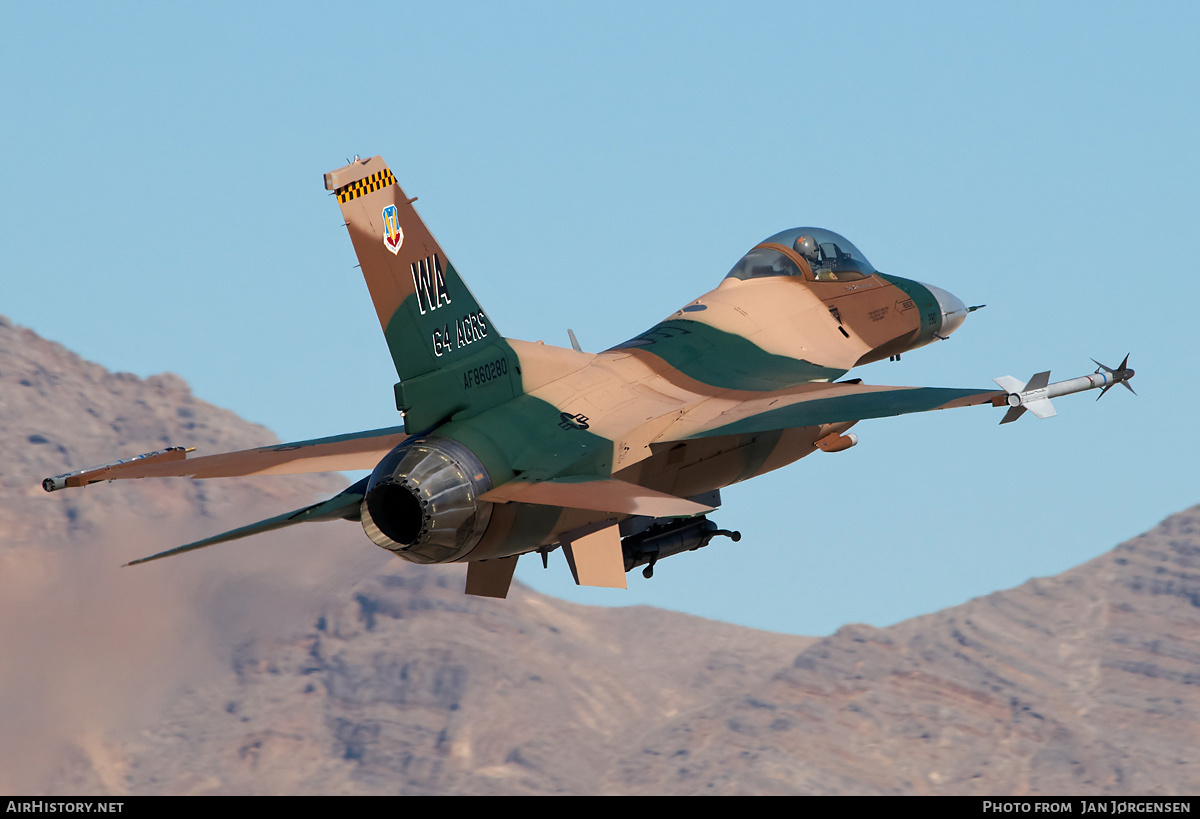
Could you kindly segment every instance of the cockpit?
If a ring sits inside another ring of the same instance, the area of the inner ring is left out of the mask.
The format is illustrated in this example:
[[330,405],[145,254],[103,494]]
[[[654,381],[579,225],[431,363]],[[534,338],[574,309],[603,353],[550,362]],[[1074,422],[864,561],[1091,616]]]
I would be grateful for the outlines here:
[[824,229],[812,227],[799,227],[780,232],[766,239],[740,259],[726,277],[743,280],[771,276],[799,276],[811,281],[848,281],[864,278],[876,272],[874,268],[854,245],[839,234]]

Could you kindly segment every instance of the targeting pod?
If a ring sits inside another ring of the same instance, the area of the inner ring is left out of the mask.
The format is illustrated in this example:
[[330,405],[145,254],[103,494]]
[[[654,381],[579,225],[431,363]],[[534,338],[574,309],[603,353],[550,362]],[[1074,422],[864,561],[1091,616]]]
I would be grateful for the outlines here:
[[655,524],[643,531],[625,538],[621,541],[626,573],[639,565],[648,564],[642,574],[647,578],[652,577],[655,563],[660,559],[688,551],[694,551],[707,545],[713,537],[720,535],[727,536],[736,543],[742,538],[739,532],[720,529],[715,523],[702,516],[693,518],[676,520]]

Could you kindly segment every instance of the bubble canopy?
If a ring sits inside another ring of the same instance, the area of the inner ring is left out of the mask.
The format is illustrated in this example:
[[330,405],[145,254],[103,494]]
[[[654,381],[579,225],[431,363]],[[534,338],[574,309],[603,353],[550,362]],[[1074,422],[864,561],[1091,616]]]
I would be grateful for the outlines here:
[[[796,259],[802,259],[812,271],[812,278],[818,281],[846,281],[863,278],[877,272],[864,255],[846,238],[829,230],[813,227],[796,227],[770,236],[744,256],[732,269],[726,278],[747,279],[771,276],[805,276]],[[786,252],[770,245],[786,247]]]

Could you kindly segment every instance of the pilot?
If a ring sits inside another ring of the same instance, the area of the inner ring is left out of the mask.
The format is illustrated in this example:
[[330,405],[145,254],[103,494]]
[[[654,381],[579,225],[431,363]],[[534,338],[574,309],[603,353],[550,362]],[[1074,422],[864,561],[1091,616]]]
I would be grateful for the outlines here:
[[798,253],[808,261],[814,264],[818,259],[818,247],[814,238],[808,235],[801,235],[794,242],[793,247]]
[[819,270],[821,266],[819,258],[819,251],[817,243],[813,237],[808,235],[801,235],[793,243],[793,249],[804,258],[817,279],[830,279],[834,278],[830,270]]

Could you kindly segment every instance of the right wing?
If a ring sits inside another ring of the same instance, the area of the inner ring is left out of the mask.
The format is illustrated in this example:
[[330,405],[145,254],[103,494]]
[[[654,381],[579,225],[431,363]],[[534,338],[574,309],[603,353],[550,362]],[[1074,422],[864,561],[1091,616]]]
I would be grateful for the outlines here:
[[855,421],[943,409],[988,404],[995,405],[1007,395],[1003,391],[950,388],[879,386],[850,382],[814,383],[739,399],[714,398],[688,409],[657,440],[664,441],[761,432]]
[[409,437],[402,427],[392,427],[188,459],[189,449],[174,447],[99,466],[46,478],[42,483],[44,490],[50,491],[108,480],[154,477],[188,477],[197,479],[270,474],[288,474],[373,469],[386,454]]

